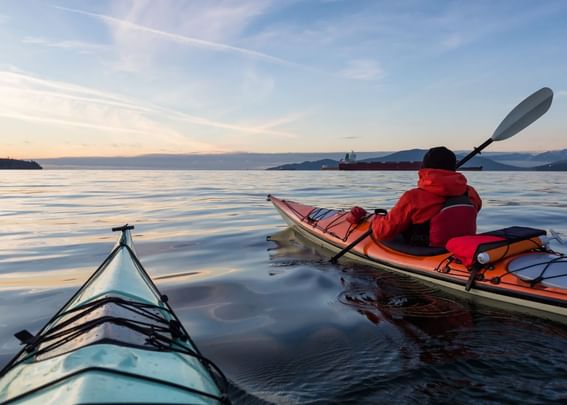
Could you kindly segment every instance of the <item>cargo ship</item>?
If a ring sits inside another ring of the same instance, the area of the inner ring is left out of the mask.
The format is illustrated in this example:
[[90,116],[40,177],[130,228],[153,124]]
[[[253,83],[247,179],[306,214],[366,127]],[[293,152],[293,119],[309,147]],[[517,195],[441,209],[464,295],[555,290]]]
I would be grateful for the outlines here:
[[[352,152],[346,154],[345,159],[341,159],[338,164],[338,170],[345,170],[360,171],[364,170],[385,171],[389,170],[396,171],[416,171],[421,168],[422,162],[420,161],[398,161],[372,162],[356,161],[356,154]],[[473,167],[463,167],[458,170],[462,171],[481,171],[483,166],[475,166]]]

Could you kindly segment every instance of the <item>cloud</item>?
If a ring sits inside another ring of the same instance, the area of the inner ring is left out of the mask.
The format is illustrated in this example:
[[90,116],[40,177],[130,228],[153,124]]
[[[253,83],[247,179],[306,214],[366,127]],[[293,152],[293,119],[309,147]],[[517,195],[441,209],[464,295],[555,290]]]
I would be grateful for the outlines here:
[[58,6],[53,7],[65,11],[92,17],[100,20],[108,24],[113,27],[148,34],[155,38],[187,46],[218,52],[234,54],[264,61],[269,63],[294,66],[298,66],[296,63],[261,52],[245,48],[238,47],[223,43],[210,41],[156,29],[130,21],[106,15],[88,12],[81,10]]
[[273,91],[275,87],[275,82],[274,78],[268,75],[264,75],[260,73],[255,70],[247,70],[244,74],[244,78],[241,85],[242,91],[245,95],[252,98],[256,100],[260,100],[264,99],[270,95]]
[[500,33],[516,30],[524,30],[532,24],[532,22],[560,12],[565,6],[563,2],[558,2],[545,2],[533,3],[531,7],[511,7],[506,1],[499,4],[492,2],[461,2],[449,3],[444,9],[441,15],[427,18],[425,28],[429,28],[430,32],[437,33],[441,38],[440,42],[442,49],[451,50],[480,41]]
[[12,18],[9,16],[4,14],[0,14],[0,24],[2,24],[10,20]]
[[[43,124],[42,131],[45,125],[97,131],[102,140],[123,134],[133,134],[147,145],[162,142],[184,149],[213,149],[212,145],[189,139],[172,126],[164,125],[150,108],[138,104],[118,95],[67,83],[43,79],[21,73],[0,71],[0,116],[9,119]],[[85,132],[67,131],[73,136],[86,137]]]
[[350,60],[346,68],[339,72],[339,75],[349,79],[362,80],[374,80],[379,79],[383,77],[383,71],[378,62],[372,60],[366,59],[359,59],[355,60]]
[[[275,4],[281,5],[280,0],[207,0],[177,1],[173,0],[158,8],[158,12],[162,17],[161,26],[176,26],[175,31],[184,35],[204,39],[215,42],[226,42],[227,40],[246,36],[249,26],[273,8]],[[155,26],[156,1],[146,1],[138,12],[138,23]]]
[[[161,108],[159,109],[170,114],[170,117],[183,121],[198,125],[230,130],[252,134],[263,134],[272,135],[289,138],[296,138],[298,135],[289,132],[272,130],[276,125],[269,125],[271,124],[257,126],[243,125],[239,125],[214,121],[201,117],[195,116],[177,111]],[[291,120],[285,120],[285,123],[289,123]]]
[[12,68],[8,71],[0,71],[0,86],[4,87],[8,86],[23,92],[35,93],[41,95],[72,99],[88,102],[108,104],[135,110],[148,111],[148,109],[131,102],[130,100],[123,96],[87,87],[59,81],[43,79],[29,74],[16,68]]
[[[39,97],[48,97],[58,99],[62,99],[80,102],[99,104],[118,107],[128,110],[143,112],[148,112],[152,111],[148,108],[133,104],[129,104],[125,102],[115,101],[112,99],[96,98],[54,91],[39,90],[26,88],[20,88],[19,91],[23,94],[35,95]],[[0,84],[0,90],[3,88]]]
[[[304,118],[310,114],[307,112],[298,112],[300,113],[295,113],[280,117],[256,127],[255,126],[255,130],[261,132],[263,131],[274,132],[270,129],[274,128],[291,123],[296,122]],[[294,137],[292,138],[298,137],[294,134],[284,133],[277,131],[276,132],[283,134],[287,134],[288,137]]]
[[8,118],[27,121],[32,121],[49,124],[56,124],[65,126],[69,126],[81,128],[95,129],[99,130],[123,133],[146,134],[146,131],[139,129],[95,124],[81,121],[63,119],[51,118],[44,115],[22,114],[15,112],[8,112],[0,111],[0,117]]
[[454,33],[442,40],[442,46],[447,49],[454,49],[459,47],[464,44],[465,41],[460,33]]
[[[264,134],[279,137],[295,137],[295,134],[279,130],[274,127],[293,121],[290,116],[276,123],[249,125],[242,125],[217,121],[148,103],[142,102],[117,94],[68,83],[44,79],[20,72],[0,71],[0,117],[9,119],[99,132],[103,138],[98,144],[108,144],[112,137],[122,134],[135,135],[137,141],[143,143],[148,150],[156,149],[157,145],[170,147],[180,152],[203,152],[227,150],[206,141],[201,141],[187,135],[188,127],[182,123],[190,123],[198,126],[235,131],[249,135]],[[66,132],[75,134],[74,130]]]
[[558,96],[562,97],[567,96],[567,90],[560,90],[558,91],[557,92],[557,96]]
[[58,48],[76,51],[80,53],[90,53],[109,50],[109,47],[105,45],[86,42],[74,40],[54,41],[49,40],[44,38],[32,37],[26,37],[21,41],[26,44],[39,45],[54,48]]

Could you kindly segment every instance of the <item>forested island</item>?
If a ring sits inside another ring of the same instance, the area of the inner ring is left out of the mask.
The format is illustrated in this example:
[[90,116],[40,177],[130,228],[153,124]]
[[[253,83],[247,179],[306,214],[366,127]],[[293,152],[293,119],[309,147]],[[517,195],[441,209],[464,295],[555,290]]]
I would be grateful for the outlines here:
[[34,161],[29,161],[21,160],[6,158],[0,158],[0,169],[33,170],[39,170],[43,168],[36,162]]

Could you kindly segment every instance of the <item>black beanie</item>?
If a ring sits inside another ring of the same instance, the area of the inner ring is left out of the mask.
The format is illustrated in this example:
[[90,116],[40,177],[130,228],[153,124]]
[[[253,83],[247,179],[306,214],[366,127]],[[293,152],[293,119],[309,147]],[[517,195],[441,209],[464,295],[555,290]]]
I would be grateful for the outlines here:
[[422,168],[428,168],[441,169],[455,171],[456,169],[456,157],[454,153],[450,150],[443,146],[441,147],[435,147],[430,149],[424,156],[422,164]]

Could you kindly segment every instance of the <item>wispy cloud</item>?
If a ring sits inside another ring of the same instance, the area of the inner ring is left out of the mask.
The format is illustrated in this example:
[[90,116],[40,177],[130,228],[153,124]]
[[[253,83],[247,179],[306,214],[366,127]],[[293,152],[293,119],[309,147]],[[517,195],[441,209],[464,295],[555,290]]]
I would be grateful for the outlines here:
[[104,102],[119,103],[123,106],[133,109],[140,109],[140,107],[127,101],[128,99],[123,96],[114,93],[102,91],[88,87],[60,81],[44,79],[27,73],[12,66],[9,70],[4,71],[0,71],[0,85],[5,87],[10,86],[21,91],[47,91],[51,95],[57,97],[80,98],[88,97],[83,101],[90,102]]
[[[17,90],[23,94],[34,95],[40,97],[46,97],[81,102],[111,106],[122,108],[128,110],[143,112],[150,112],[151,109],[137,105],[131,104],[110,99],[87,97],[75,94],[71,94],[62,92],[41,90],[26,88],[21,88]],[[0,84],[0,90],[10,90],[5,87]]]
[[[308,112],[298,112],[300,113],[295,113],[280,117],[271,121],[265,123],[255,128],[258,131],[266,131],[271,132],[272,128],[280,127],[283,125],[289,124],[303,119],[311,113]],[[296,137],[296,134],[287,134],[291,137]]]
[[350,60],[347,67],[338,73],[342,76],[350,79],[361,80],[374,80],[379,79],[383,77],[383,70],[378,62],[373,60],[365,59]]
[[162,124],[155,116],[151,109],[130,101],[122,96],[68,83],[48,80],[20,73],[0,71],[0,116],[9,119],[56,126],[96,131],[100,134],[109,137],[121,134],[135,134],[138,140],[148,145],[155,143],[156,138],[169,145],[176,145],[180,148],[189,149],[193,148],[210,149],[214,147],[203,142],[192,140],[172,127]]
[[56,124],[58,125],[92,129],[121,133],[148,134],[145,130],[124,127],[103,125],[74,120],[53,118],[43,115],[23,114],[15,112],[10,112],[0,111],[0,117],[26,121],[31,121],[49,124]]
[[[532,22],[550,15],[556,14],[565,8],[565,2],[555,2],[544,2],[534,3],[532,7],[512,7],[506,3],[497,4],[492,2],[470,2],[462,3],[458,2],[447,6],[442,15],[430,17],[426,20],[427,26],[434,32],[441,33],[441,47],[446,50],[453,50],[477,42],[495,34],[514,30],[519,28],[524,29]],[[450,32],[443,36],[443,32]]]
[[10,20],[10,17],[9,16],[4,14],[0,14],[0,24],[4,23]]
[[106,15],[89,12],[81,10],[58,6],[53,7],[65,11],[92,17],[101,20],[108,24],[148,34],[160,39],[192,47],[204,49],[219,52],[230,53],[260,60],[271,63],[294,66],[298,66],[296,63],[261,52],[245,48],[233,46],[228,44],[210,41],[156,29],[129,21]]
[[563,97],[567,96],[567,90],[560,90],[556,92],[557,96],[559,96]]
[[[187,122],[198,125],[211,127],[215,128],[226,129],[243,133],[256,134],[261,134],[274,135],[279,137],[296,138],[298,135],[289,132],[273,130],[276,125],[264,124],[257,126],[246,126],[220,122],[201,117],[195,116],[177,111],[163,108],[160,108],[160,110],[169,114],[171,118],[177,119],[181,121]],[[285,122],[286,123],[292,122],[288,118]]]
[[108,46],[102,44],[98,44],[75,40],[53,41],[45,38],[31,37],[27,37],[22,40],[22,43],[34,45],[44,46],[54,48],[58,48],[76,51],[80,53],[89,53],[101,51],[105,51],[110,50]]
[[447,49],[454,49],[459,47],[464,44],[464,40],[462,34],[458,33],[453,33],[447,37],[442,40],[442,46]]
[[8,119],[90,130],[95,130],[108,135],[115,134],[135,134],[138,141],[150,147],[158,141],[178,151],[193,152],[220,151],[222,147],[187,134],[188,129],[181,123],[190,123],[198,126],[228,130],[250,135],[264,134],[279,137],[295,137],[295,134],[274,128],[295,120],[288,117],[276,123],[272,122],[266,124],[244,125],[222,122],[190,114],[149,103],[136,101],[122,95],[68,83],[43,79],[20,72],[0,71],[0,117]]
[[[228,43],[236,38],[248,38],[247,31],[250,26],[260,18],[269,13],[276,5],[281,6],[281,0],[214,0],[170,1],[161,5],[151,0],[136,1],[133,12],[129,12],[127,20],[132,21],[133,15],[137,16],[135,22],[143,25],[162,26],[175,27],[174,31],[183,35],[203,39],[214,42]],[[116,6],[110,14],[115,16],[125,14]],[[160,19],[156,21],[156,14],[161,15]]]

